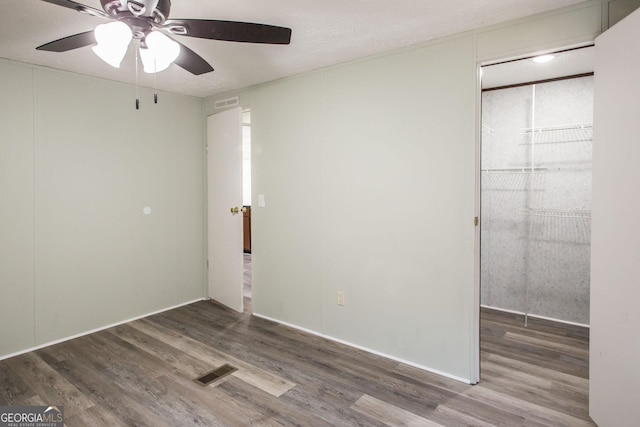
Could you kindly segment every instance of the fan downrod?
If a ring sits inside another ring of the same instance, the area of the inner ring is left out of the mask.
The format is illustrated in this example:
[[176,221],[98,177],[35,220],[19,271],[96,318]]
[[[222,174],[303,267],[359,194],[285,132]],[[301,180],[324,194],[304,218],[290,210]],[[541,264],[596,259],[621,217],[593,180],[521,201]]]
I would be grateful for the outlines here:
[[100,0],[102,7],[107,14],[115,18],[119,18],[130,14],[136,17],[146,17],[151,19],[156,25],[162,25],[166,20],[170,12],[171,4],[171,0]]

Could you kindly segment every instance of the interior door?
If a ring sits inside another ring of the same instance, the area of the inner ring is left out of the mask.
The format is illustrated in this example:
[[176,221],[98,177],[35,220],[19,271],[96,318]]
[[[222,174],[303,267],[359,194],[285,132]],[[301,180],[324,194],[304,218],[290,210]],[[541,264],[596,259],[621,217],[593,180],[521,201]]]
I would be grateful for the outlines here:
[[640,10],[637,10],[596,39],[593,169],[593,179],[590,344],[590,415],[599,426],[637,426],[640,397],[640,316],[638,312],[640,301],[640,229],[638,225],[640,169],[638,162],[640,158]]
[[207,117],[208,165],[208,287],[209,297],[239,312],[243,312],[243,248],[242,231],[243,223],[242,198],[242,108],[235,108]]

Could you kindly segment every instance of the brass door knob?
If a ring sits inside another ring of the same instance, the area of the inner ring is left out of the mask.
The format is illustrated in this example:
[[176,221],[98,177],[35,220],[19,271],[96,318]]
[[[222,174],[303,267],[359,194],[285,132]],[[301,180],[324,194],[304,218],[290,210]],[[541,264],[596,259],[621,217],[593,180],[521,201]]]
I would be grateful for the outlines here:
[[240,208],[238,207],[234,207],[230,209],[230,212],[234,215],[236,215],[241,212],[245,213],[247,210],[247,208],[245,207]]

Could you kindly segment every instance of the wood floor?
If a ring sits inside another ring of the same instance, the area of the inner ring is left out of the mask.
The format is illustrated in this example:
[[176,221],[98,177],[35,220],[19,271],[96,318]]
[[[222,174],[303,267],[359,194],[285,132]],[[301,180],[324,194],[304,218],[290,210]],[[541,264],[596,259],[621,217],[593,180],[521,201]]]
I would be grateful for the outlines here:
[[[245,314],[239,314],[211,302],[203,301],[9,359],[0,362],[0,406],[63,404],[67,426],[388,426],[594,426],[587,414],[588,390],[588,332],[580,328],[555,325],[550,322],[531,320],[525,329],[521,317],[485,310],[482,314],[482,382],[471,386]],[[233,365],[238,371],[205,388],[193,379],[226,363]]]

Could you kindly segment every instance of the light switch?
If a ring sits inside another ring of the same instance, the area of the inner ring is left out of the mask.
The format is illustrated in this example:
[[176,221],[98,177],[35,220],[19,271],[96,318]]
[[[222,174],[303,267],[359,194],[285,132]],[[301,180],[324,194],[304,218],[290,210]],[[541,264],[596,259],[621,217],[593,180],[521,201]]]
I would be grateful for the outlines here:
[[258,207],[264,207],[266,206],[265,202],[265,198],[264,194],[259,194],[258,197]]

